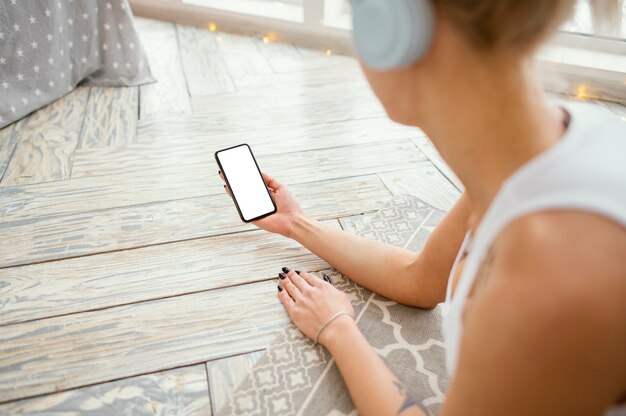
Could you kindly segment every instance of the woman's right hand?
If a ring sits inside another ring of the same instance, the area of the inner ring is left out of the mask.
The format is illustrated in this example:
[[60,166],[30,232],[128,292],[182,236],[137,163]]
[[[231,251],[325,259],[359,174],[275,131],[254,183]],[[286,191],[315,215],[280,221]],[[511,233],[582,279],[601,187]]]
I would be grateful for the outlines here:
[[[262,172],[263,178],[271,193],[273,199],[277,207],[277,212],[252,223],[260,228],[273,233],[277,233],[290,238],[291,232],[297,218],[304,215],[304,212],[297,201],[293,196],[289,189],[267,174]],[[225,185],[225,189],[228,194],[232,196],[227,185]],[[224,180],[223,174],[220,172],[221,179]]]

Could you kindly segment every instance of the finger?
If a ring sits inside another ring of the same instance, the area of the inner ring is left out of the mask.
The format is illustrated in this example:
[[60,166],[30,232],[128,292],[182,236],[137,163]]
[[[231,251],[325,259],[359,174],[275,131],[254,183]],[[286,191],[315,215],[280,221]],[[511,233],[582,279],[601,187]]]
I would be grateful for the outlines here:
[[299,274],[309,285],[314,286],[319,286],[322,284],[321,280],[314,275],[311,274],[306,272],[300,272]]
[[220,177],[224,182],[225,179],[223,173],[221,170],[218,170],[218,173]]
[[283,271],[286,269],[287,271],[287,275],[288,277],[302,293],[306,292],[307,290],[311,288],[311,285],[303,278],[294,271],[285,268]]
[[224,185],[224,188],[227,194],[232,198],[232,194],[228,185]]
[[280,285],[278,285],[278,296],[281,302],[289,314],[291,314],[291,310],[293,307],[295,302],[294,301],[289,295],[285,289]]
[[283,186],[278,181],[269,175],[265,173],[262,173],[263,178],[267,186],[275,191],[277,191]]
[[285,289],[288,294],[293,300],[297,302],[302,296],[302,294],[300,290],[293,282],[289,277],[283,274],[283,276],[280,276],[280,285]]

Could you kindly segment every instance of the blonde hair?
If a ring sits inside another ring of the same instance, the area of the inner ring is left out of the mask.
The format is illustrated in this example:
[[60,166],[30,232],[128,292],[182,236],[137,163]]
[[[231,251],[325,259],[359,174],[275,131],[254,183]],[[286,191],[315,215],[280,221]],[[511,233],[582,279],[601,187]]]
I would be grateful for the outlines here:
[[[479,49],[493,49],[501,47],[514,47],[518,50],[525,50],[532,49],[553,33],[572,13],[577,2],[576,0],[434,0],[435,6],[447,17],[467,36],[471,43]],[[609,20],[611,16],[619,16],[621,11],[616,9],[623,0],[592,0],[595,22]]]

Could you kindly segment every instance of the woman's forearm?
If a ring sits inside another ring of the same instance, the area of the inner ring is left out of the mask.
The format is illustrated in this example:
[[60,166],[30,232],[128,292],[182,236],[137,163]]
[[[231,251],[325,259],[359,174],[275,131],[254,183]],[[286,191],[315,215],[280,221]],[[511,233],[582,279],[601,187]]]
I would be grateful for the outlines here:
[[352,319],[348,317],[343,317],[327,328],[328,332],[325,336],[324,343],[334,358],[360,415],[366,416],[371,415],[381,416],[392,415],[416,415],[425,416],[429,414],[421,407],[420,402],[412,397],[375,352],[364,337]]
[[360,237],[310,219],[303,215],[295,219],[289,236],[296,240],[350,278],[360,284],[375,292],[404,304],[425,308],[433,307],[443,300],[450,271],[468,226],[468,219],[471,211],[468,199],[464,194],[432,233],[422,251],[417,253]]
[[344,274],[359,284],[377,293],[402,303],[424,307],[429,306],[426,297],[429,294],[419,290],[416,275],[410,271],[415,269],[415,262],[419,260],[417,254],[401,248],[385,244],[342,231],[304,216],[299,216],[295,221],[290,236]]

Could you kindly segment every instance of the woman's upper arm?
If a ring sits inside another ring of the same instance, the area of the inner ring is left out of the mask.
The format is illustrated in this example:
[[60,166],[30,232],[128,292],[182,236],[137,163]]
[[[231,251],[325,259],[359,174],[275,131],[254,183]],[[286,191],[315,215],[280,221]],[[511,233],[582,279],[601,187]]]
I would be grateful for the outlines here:
[[422,251],[416,255],[414,260],[411,264],[410,274],[416,278],[416,289],[423,297],[424,291],[429,292],[433,307],[444,300],[447,282],[452,267],[468,228],[468,220],[471,212],[468,198],[464,193],[454,206],[446,215],[437,226],[428,239]]
[[544,234],[550,227],[534,227],[535,223],[497,248],[490,276],[471,302],[471,309],[466,309],[458,366],[441,415],[512,415],[601,414],[624,390],[625,357],[624,317],[618,316],[624,286],[616,286],[617,276],[598,279],[599,274],[606,275],[612,271],[590,267],[589,248],[565,235]]

